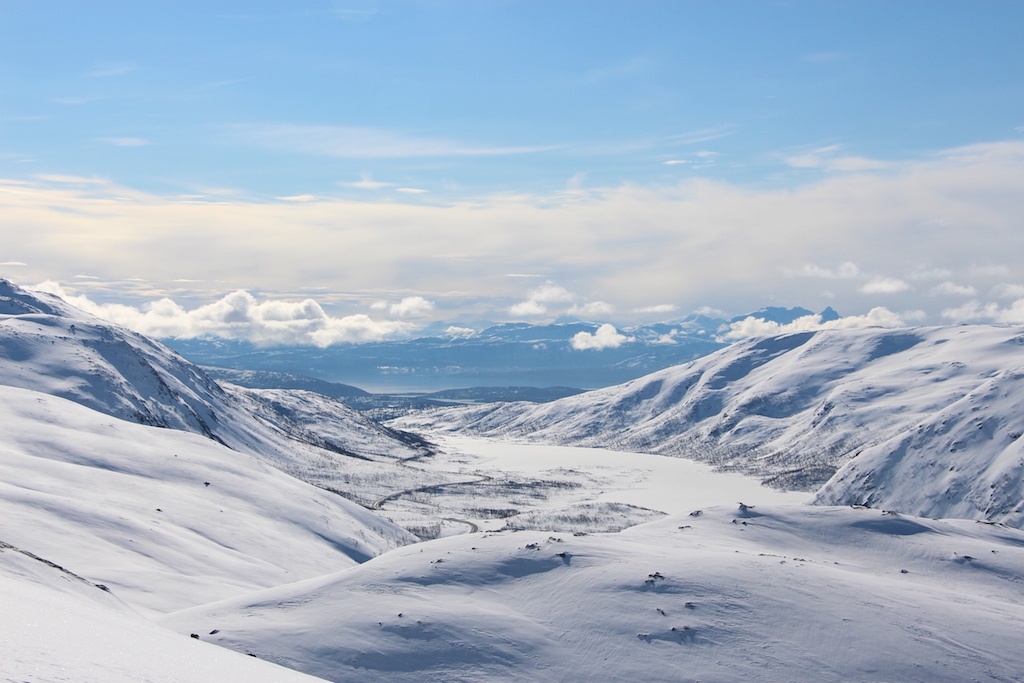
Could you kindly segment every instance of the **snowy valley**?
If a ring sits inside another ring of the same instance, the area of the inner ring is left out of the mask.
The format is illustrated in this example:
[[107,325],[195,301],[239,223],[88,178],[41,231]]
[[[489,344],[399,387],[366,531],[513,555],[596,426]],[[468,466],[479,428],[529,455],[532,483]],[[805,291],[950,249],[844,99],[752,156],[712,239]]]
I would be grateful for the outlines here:
[[331,397],[310,391],[222,385],[163,345],[77,310],[56,297],[25,290],[0,281],[0,585],[5,617],[0,623],[0,673],[5,681],[423,681],[1018,681],[1024,665],[1024,451],[1024,328],[1005,326],[837,330],[747,339],[687,363],[620,385],[539,404],[519,402],[427,410],[380,425]]

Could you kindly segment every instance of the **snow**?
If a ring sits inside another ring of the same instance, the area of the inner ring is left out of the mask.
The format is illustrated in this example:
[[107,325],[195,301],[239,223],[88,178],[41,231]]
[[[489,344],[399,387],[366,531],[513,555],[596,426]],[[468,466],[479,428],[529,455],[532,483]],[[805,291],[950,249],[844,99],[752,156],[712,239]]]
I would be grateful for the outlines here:
[[320,680],[261,660],[210,645],[166,630],[132,612],[111,595],[85,580],[52,567],[8,547],[0,547],[0,602],[3,606],[3,617],[0,621],[0,680],[11,682],[54,683],[63,682],[146,683],[309,683]]
[[198,435],[119,421],[60,398],[0,385],[0,413],[5,417],[0,439],[0,539],[110,586],[126,601],[148,612],[164,612],[349,566],[412,540],[407,535],[376,515],[340,497],[290,477],[253,456],[239,453]]
[[[31,295],[0,280],[0,673],[3,681],[388,681],[721,681],[907,682],[1018,681],[1024,668],[1024,531],[991,521],[1023,525],[1024,337],[1020,328],[993,326],[821,332],[745,341],[708,358],[623,385],[540,406],[517,404],[444,411],[395,423],[429,429],[440,445],[433,454],[422,440],[365,420],[338,402],[304,392],[222,388],[188,362],[154,342],[81,313],[53,297]],[[411,527],[431,521],[443,538],[420,543],[381,514]],[[765,488],[744,473],[817,492],[813,496]]]
[[[548,474],[561,478],[569,478],[579,483],[581,490],[576,495],[589,502],[619,503],[653,509],[670,514],[736,499],[752,504],[805,502],[809,498],[806,493],[780,491],[763,486],[755,479],[740,474],[720,472],[704,463],[649,454],[624,452],[598,448],[586,448],[516,443],[462,436],[438,435],[436,441],[443,450],[454,452],[446,458],[436,457],[421,465],[445,466],[456,458],[474,472],[493,477],[519,475],[535,478]],[[497,528],[483,519],[472,519],[486,528]],[[594,474],[601,476],[594,486]]]
[[1019,442],[1024,426],[1024,329],[1018,326],[976,325],[932,328],[833,330],[748,339],[701,359],[620,385],[537,405],[520,403],[441,409],[395,419],[390,425],[431,434],[454,433],[526,442],[595,447],[687,457],[756,476],[777,487],[813,492],[821,488],[818,503],[869,503],[919,515],[984,519],[1024,525],[1024,460]]
[[966,521],[935,521],[887,514],[879,510],[830,507],[733,505],[673,516],[616,533],[578,536],[525,531],[459,536],[403,547],[346,571],[178,612],[160,620],[181,633],[220,630],[211,641],[335,681],[591,681],[595,680],[694,681],[897,681],[906,682],[1017,681],[1024,666],[1020,635],[1024,622],[1024,531]]

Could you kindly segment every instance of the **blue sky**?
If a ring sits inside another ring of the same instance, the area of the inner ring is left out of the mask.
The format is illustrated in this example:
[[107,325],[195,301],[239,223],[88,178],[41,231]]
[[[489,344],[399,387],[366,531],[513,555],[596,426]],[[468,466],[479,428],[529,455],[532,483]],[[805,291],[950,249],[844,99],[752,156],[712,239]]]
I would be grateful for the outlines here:
[[1024,2],[772,2],[766,1],[516,2],[39,2],[0,0],[0,210],[0,269],[18,282],[53,280],[98,302],[137,306],[166,296],[190,309],[244,288],[263,300],[315,299],[333,316],[364,314],[382,322],[403,299],[423,298],[415,319],[508,319],[517,304],[551,298],[530,320],[588,309],[622,324],[669,311],[678,316],[708,306],[734,315],[765,304],[834,307],[853,316],[880,305],[918,322],[1007,320],[1021,285],[1021,179],[1024,175]]

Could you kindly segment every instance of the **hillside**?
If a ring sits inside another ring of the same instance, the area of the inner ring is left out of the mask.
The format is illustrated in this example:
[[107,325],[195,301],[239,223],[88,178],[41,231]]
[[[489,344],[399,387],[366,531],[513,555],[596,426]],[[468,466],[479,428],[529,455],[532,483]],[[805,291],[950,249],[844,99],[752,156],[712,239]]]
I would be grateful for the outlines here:
[[706,357],[623,384],[539,405],[521,403],[441,409],[393,421],[398,428],[443,431],[570,445],[593,446],[688,457],[751,473],[778,487],[812,491],[824,486],[819,500],[824,503],[872,503],[915,514],[987,519],[1024,524],[1022,480],[1024,465],[1019,438],[1024,430],[1024,330],[1016,326],[978,326],[926,328],[832,330],[747,339]]
[[331,412],[330,434],[318,435],[296,411],[283,408],[283,398],[275,403],[253,398],[259,390],[228,392],[193,364],[156,341],[86,313],[49,294],[27,291],[0,279],[0,314],[0,385],[25,388],[69,400],[109,416],[141,424],[196,433],[239,452],[253,455],[292,475],[362,502],[372,501],[386,490],[383,480],[403,481],[411,476],[403,468],[368,462],[374,458],[395,461],[422,455],[428,447],[421,439],[372,425],[356,411],[325,397],[318,405]]
[[670,517],[615,533],[577,536],[528,531],[455,537],[399,549],[350,570],[168,615],[159,621],[183,633],[201,633],[205,640],[259,656],[329,680],[349,683],[441,681],[547,682],[636,681],[673,683],[701,681],[781,681],[810,683],[1016,681],[1024,667],[1024,651],[1019,646],[1024,578],[1024,532],[972,522],[931,521],[863,509],[733,505]]

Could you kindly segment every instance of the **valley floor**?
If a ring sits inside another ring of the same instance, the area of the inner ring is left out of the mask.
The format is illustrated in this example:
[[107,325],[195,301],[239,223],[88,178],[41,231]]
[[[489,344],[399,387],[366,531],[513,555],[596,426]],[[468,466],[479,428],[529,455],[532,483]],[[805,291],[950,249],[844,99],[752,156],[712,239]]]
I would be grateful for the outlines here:
[[589,532],[613,531],[670,514],[723,503],[769,504],[806,502],[808,493],[780,491],[763,486],[753,477],[716,471],[710,466],[687,459],[601,449],[516,443],[490,439],[443,434],[428,436],[439,446],[435,455],[406,463],[407,467],[422,471],[424,481],[451,481],[392,493],[378,500],[375,507],[389,519],[427,538],[484,530],[536,528],[564,532],[582,531]]

